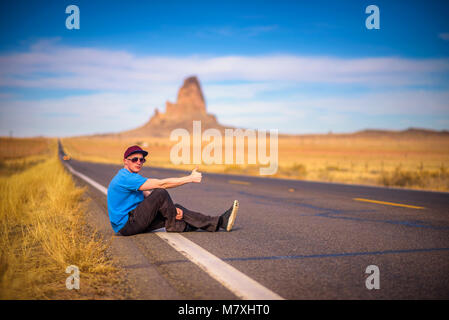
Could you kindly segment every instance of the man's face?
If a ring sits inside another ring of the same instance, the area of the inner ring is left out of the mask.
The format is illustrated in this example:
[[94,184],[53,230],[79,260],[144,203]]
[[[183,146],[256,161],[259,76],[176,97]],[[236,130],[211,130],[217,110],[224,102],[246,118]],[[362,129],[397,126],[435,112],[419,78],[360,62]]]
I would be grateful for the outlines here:
[[[124,159],[124,164],[125,168],[129,170],[130,172],[137,173],[141,170],[144,161],[141,160],[145,158],[144,157],[142,153],[135,153],[128,156],[128,157]],[[134,162],[131,160],[134,159],[137,158],[137,160],[138,161]]]

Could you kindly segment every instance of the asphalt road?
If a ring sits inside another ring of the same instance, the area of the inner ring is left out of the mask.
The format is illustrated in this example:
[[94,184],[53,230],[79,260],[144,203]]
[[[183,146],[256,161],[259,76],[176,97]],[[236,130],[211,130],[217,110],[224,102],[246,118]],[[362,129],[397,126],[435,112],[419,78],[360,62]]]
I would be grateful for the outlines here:
[[[239,199],[240,209],[233,231],[212,233],[202,231],[183,233],[185,237],[285,299],[449,299],[449,193],[443,193],[300,181],[203,173],[203,181],[199,184],[190,184],[169,190],[173,201],[193,210],[212,215],[218,215],[231,206],[234,199]],[[153,233],[148,233],[130,237],[147,259],[177,292],[179,297],[187,299],[236,299],[235,295]],[[72,167],[105,187],[121,167],[116,165],[101,164],[68,160]],[[185,175],[185,171],[151,168],[151,159],[140,173],[145,177],[162,178]],[[367,290],[365,282],[370,275],[365,270],[370,264],[379,267],[380,289]],[[102,195],[96,198],[106,209],[106,196]],[[387,203],[366,202],[366,200],[382,201]],[[399,206],[393,204],[407,205],[413,207]]]

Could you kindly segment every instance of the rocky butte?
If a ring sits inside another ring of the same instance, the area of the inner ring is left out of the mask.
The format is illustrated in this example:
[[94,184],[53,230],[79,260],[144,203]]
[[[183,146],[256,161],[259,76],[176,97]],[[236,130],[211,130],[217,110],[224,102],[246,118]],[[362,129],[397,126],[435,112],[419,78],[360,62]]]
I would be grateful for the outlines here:
[[166,107],[165,114],[156,109],[154,114],[147,123],[142,126],[135,129],[123,132],[118,135],[123,136],[145,136],[168,137],[173,130],[179,128],[183,128],[191,132],[192,130],[192,124],[194,120],[201,121],[201,126],[203,130],[215,128],[223,132],[224,126],[218,123],[215,115],[207,113],[205,99],[198,79],[194,76],[185,79],[183,85],[179,90],[176,103],[166,102]]
[[[236,129],[229,126],[225,127],[218,123],[215,116],[206,112],[206,103],[197,77],[190,77],[184,80],[183,86],[179,90],[176,103],[166,102],[166,109],[164,114],[156,109],[154,114],[147,123],[138,128],[115,135],[121,137],[164,137],[177,142],[170,150],[170,161],[174,164],[245,164],[245,157],[248,164],[268,165],[259,169],[261,175],[271,175],[277,172],[278,166],[278,130],[270,130],[268,141],[265,130],[257,131],[253,129]],[[245,153],[245,140],[249,142]]]

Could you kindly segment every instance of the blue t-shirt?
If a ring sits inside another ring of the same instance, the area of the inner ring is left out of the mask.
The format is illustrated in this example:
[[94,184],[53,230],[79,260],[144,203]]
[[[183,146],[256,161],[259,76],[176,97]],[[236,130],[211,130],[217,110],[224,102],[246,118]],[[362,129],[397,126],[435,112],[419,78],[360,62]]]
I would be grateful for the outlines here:
[[133,173],[122,167],[111,181],[108,187],[107,196],[108,212],[111,224],[114,231],[117,232],[125,225],[128,219],[128,212],[136,208],[138,204],[144,200],[143,192],[138,190],[140,187],[147,179],[137,173]]

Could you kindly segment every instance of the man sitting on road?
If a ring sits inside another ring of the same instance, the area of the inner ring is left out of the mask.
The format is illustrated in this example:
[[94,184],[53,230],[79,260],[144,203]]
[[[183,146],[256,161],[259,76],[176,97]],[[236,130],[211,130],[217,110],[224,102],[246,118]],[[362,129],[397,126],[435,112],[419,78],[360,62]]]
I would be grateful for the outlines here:
[[220,216],[210,216],[189,210],[178,204],[174,204],[166,189],[180,186],[187,183],[200,183],[202,178],[201,173],[194,169],[190,175],[178,178],[156,179],[147,179],[139,174],[148,152],[143,150],[138,146],[131,146],[124,152],[124,168],[120,169],[109,185],[107,195],[108,213],[113,230],[125,236],[146,232],[164,227],[167,232],[183,232],[201,229],[213,232],[221,228],[231,232],[237,214],[239,202],[235,200],[232,206]]

